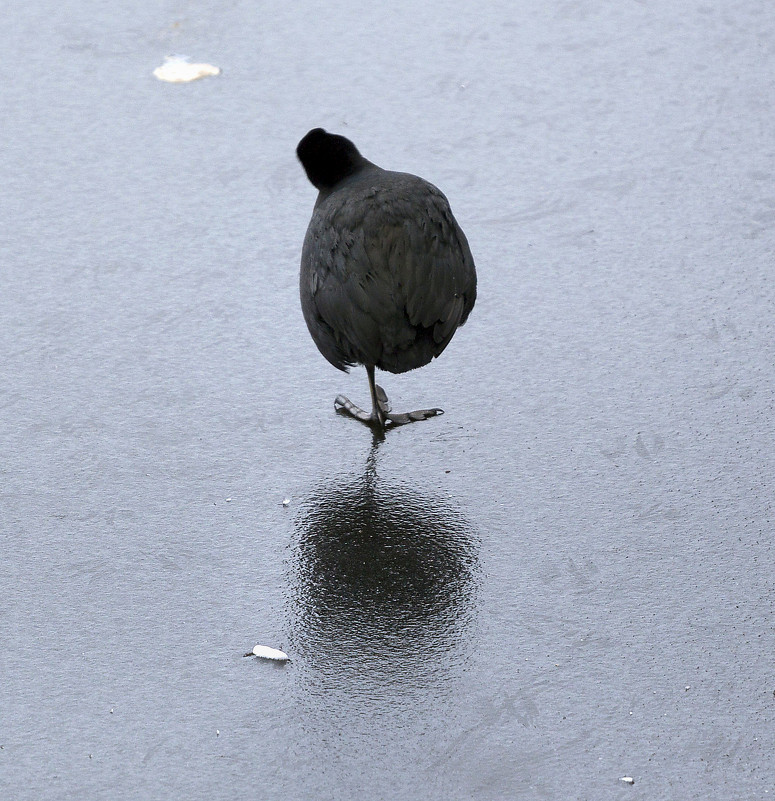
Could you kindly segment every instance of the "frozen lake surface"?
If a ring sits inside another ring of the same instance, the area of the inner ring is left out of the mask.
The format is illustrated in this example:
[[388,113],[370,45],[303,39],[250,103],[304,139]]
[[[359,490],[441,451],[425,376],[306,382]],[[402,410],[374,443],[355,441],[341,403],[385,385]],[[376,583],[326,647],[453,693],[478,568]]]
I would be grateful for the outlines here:
[[[485,5],[406,2],[333,4],[131,0],[122,4],[29,0],[3,22],[0,272],[0,797],[18,800],[148,798],[414,799],[775,799],[775,444],[775,127],[775,10],[770,1],[509,0]],[[382,167],[418,173],[445,191],[477,260],[480,300],[440,361],[414,373],[381,378],[397,409],[442,406],[446,415],[393,432],[376,444],[366,428],[332,411],[336,394],[367,402],[366,373],[340,374],[323,361],[306,331],[298,301],[298,260],[315,195],[294,155],[297,140],[315,125],[346,135]],[[219,67],[223,74],[180,86],[157,81],[151,73],[172,52]],[[288,652],[287,665],[243,657],[257,642]]]

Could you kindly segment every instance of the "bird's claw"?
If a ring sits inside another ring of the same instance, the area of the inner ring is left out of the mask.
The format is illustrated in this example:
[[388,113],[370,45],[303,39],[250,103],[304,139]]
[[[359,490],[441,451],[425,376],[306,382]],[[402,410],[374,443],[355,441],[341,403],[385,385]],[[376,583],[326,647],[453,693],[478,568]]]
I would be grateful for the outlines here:
[[[443,409],[437,408],[418,410],[405,413],[390,413],[391,406],[386,394],[381,387],[377,387],[377,399],[385,421],[385,428],[391,428],[428,419],[444,413]],[[373,412],[369,413],[354,404],[346,397],[339,394],[335,399],[334,403],[336,411],[348,415],[370,426],[380,425]]]
[[372,415],[354,404],[346,397],[342,395],[338,395],[335,399],[334,404],[336,411],[348,414],[358,420],[365,423],[370,424],[373,422]]
[[407,413],[385,414],[386,420],[393,427],[420,421],[439,415],[444,414],[444,410],[436,407],[431,409],[427,409],[412,411]]

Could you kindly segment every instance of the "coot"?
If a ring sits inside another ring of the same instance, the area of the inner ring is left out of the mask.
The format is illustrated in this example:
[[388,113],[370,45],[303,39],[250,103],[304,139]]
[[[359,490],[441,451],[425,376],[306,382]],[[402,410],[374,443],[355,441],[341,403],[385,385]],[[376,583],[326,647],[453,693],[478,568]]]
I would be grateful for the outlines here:
[[445,350],[457,328],[465,323],[477,298],[475,265],[465,236],[454,218],[445,196],[432,184],[414,175],[384,170],[363,157],[349,139],[315,127],[298,144],[297,155],[310,181],[319,191],[303,246],[300,275],[301,308],[311,335],[322,355],[335,367],[344,371],[359,363],[366,367],[372,403],[370,415],[341,395],[335,399],[336,408],[378,429],[415,422],[444,412],[436,407],[400,414],[392,413],[385,391],[375,383],[375,368],[397,374],[426,365]]

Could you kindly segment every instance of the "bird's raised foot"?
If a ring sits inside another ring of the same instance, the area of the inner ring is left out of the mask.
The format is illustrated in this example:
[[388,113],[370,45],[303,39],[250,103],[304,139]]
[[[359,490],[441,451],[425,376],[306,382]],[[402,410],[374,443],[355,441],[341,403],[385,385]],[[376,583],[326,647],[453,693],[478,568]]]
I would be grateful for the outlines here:
[[337,412],[348,415],[372,427],[380,429],[386,429],[421,421],[445,413],[439,408],[417,410],[405,413],[390,413],[391,407],[386,394],[381,387],[377,387],[377,400],[379,404],[379,413],[376,409],[369,413],[354,404],[346,397],[342,395],[337,396],[334,403]]

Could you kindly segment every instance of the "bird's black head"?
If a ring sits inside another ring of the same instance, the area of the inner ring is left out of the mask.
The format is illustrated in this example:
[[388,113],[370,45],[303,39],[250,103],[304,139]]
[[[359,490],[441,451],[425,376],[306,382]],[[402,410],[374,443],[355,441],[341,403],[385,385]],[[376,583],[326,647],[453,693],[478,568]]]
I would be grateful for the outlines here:
[[342,180],[358,171],[366,162],[352,142],[343,136],[331,134],[320,128],[314,128],[299,142],[296,153],[311,183],[319,190],[330,190]]

